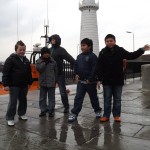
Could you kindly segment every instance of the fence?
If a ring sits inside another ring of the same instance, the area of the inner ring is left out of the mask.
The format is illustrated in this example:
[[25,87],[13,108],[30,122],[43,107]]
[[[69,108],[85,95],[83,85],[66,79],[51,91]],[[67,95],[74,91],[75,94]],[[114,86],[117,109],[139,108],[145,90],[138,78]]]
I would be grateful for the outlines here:
[[[141,66],[145,64],[150,64],[150,61],[127,61],[127,65],[125,71],[125,79],[129,78],[133,78],[134,79],[136,77],[141,77]],[[73,79],[73,70],[71,68],[70,63],[69,63],[65,61],[64,62],[64,74],[66,79]]]
[[73,66],[71,66],[71,64],[69,62],[65,61],[63,63],[63,72],[66,80],[67,79],[73,79],[74,77],[74,73]]

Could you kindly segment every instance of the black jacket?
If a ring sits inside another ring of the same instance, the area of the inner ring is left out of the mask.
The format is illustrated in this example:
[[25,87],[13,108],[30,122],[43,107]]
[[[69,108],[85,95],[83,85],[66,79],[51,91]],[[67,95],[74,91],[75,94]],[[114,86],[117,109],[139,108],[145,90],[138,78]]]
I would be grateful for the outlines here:
[[62,47],[60,47],[61,41],[61,37],[60,39],[59,35],[53,35],[50,37],[50,41],[52,37],[53,38],[56,40],[56,44],[54,45],[52,45],[51,49],[50,47],[51,57],[53,57],[57,64],[58,70],[58,75],[62,75],[63,73],[63,60],[65,60],[69,62],[69,64],[70,62],[73,68],[75,61],[75,59]]
[[145,51],[141,48],[136,51],[132,52],[129,52],[127,51],[123,48],[116,45],[115,45],[113,49],[111,49],[107,47],[104,48],[100,51],[98,59],[97,70],[98,79],[101,81],[102,81],[103,85],[122,85],[124,84],[124,80],[123,63],[123,59],[125,59],[130,60],[135,59],[142,55],[144,52]]
[[2,82],[4,86],[24,86],[31,85],[32,83],[32,77],[30,64],[29,60],[25,57],[23,57],[23,61],[15,54],[11,54],[6,60],[4,64],[3,70],[2,73],[3,73],[2,78]]
[[91,82],[96,81],[96,77],[95,72],[97,61],[97,56],[91,51],[87,53],[82,53],[78,55],[76,60],[74,70],[76,76],[77,74],[80,78],[78,79],[84,81],[89,80]]

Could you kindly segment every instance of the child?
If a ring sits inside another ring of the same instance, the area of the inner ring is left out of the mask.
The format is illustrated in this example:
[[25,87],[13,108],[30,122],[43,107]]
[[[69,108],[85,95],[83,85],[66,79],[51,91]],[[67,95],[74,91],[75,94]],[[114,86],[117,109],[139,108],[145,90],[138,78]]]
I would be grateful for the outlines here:
[[[137,50],[138,51],[130,52],[126,51],[125,49],[116,45],[116,40],[114,35],[110,34],[109,34],[105,37],[105,41],[106,47],[102,49],[100,53],[99,53],[97,69],[98,78],[101,84],[102,83],[103,84],[104,100],[104,112],[103,117],[100,118],[101,123],[102,122],[109,121],[109,118],[112,110],[114,121],[116,121],[120,122],[121,120],[120,116],[121,114],[121,102],[122,88],[124,83],[124,79],[123,60],[126,59],[131,60],[136,58],[140,56],[147,50],[149,50],[149,45],[145,45],[144,47]],[[112,95],[113,97],[113,107],[111,111],[111,107]]]
[[[36,62],[36,68],[39,73],[39,81],[40,89],[39,104],[41,112],[39,115],[39,117],[46,116],[47,111],[49,113],[49,117],[53,117],[54,116],[55,104],[55,88],[57,80],[57,65],[53,58],[50,55],[50,51],[47,47],[43,47],[41,50],[41,56]],[[47,104],[47,94],[48,96],[48,107]]]
[[3,72],[2,81],[4,88],[4,90],[9,91],[9,102],[7,111],[6,116],[6,118],[8,126],[13,126],[15,125],[14,118],[16,113],[17,101],[19,99],[18,112],[19,119],[26,120],[27,120],[27,117],[25,116],[27,108],[27,97],[28,87],[29,85],[29,88],[32,83],[32,77],[30,64],[29,60],[25,57],[26,46],[22,41],[18,41],[15,46],[15,53],[11,54],[6,60],[3,68]]
[[51,51],[51,58],[52,56],[57,63],[58,71],[58,84],[61,97],[61,100],[63,104],[64,108],[64,113],[68,113],[69,111],[69,106],[68,97],[66,89],[65,78],[63,72],[63,62],[64,60],[68,61],[71,65],[72,66],[74,66],[75,61],[73,57],[62,47],[60,46],[61,44],[61,37],[59,35],[55,34],[50,37],[49,36],[49,41],[51,44],[50,53]]
[[69,122],[72,122],[76,120],[79,113],[81,111],[84,98],[86,91],[89,95],[91,103],[97,118],[102,117],[100,116],[101,110],[101,109],[99,105],[99,101],[97,96],[96,81],[95,70],[97,62],[97,56],[92,52],[93,50],[93,43],[91,39],[86,38],[81,41],[81,47],[82,53],[77,56],[77,59],[75,63],[75,79],[77,82],[77,92],[74,101],[74,106],[68,119]]

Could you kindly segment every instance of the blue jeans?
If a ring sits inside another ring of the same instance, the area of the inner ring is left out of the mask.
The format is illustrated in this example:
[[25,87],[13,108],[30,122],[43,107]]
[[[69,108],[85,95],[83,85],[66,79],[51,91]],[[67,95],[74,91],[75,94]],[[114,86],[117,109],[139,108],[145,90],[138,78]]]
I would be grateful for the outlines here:
[[117,117],[115,116],[119,117],[121,113],[121,103],[122,87],[124,86],[115,86],[107,85],[103,85],[104,102],[104,115],[102,116],[107,117],[109,118],[111,113],[111,108],[112,98],[113,96],[113,105],[112,112],[114,117]]
[[87,92],[90,98],[91,103],[94,110],[94,112],[102,111],[101,110],[101,109],[99,105],[99,102],[97,94],[96,83],[92,84],[86,84],[82,83],[79,81],[77,85],[76,95],[74,101],[74,106],[72,110],[70,111],[73,113],[77,115],[78,115],[82,108],[83,101],[86,93]]
[[18,115],[21,116],[26,114],[27,106],[27,96],[28,88],[27,86],[23,87],[10,86],[9,89],[10,87],[9,94],[9,100],[6,116],[6,120],[14,120],[14,117],[16,113],[17,103],[17,101],[19,101],[18,106]]
[[[41,86],[40,89],[40,95],[39,104],[41,111],[42,112],[46,112],[48,108],[49,113],[54,112],[55,108],[55,87],[45,87]],[[47,103],[47,94],[48,96],[48,106]]]
[[66,90],[65,79],[64,75],[58,75],[58,84],[61,97],[61,102],[62,100],[63,105],[66,109],[69,108],[68,96]]

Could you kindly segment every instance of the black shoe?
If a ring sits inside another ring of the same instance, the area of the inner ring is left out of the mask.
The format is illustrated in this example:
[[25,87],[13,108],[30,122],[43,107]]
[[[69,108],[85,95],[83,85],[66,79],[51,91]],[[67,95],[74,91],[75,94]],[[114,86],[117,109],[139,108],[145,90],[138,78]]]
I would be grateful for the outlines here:
[[69,108],[65,108],[64,111],[64,113],[69,113]]
[[54,113],[52,111],[50,114],[49,112],[49,117],[54,117]]
[[49,110],[47,108],[46,110],[40,113],[39,116],[39,117],[46,116],[46,114]]
[[46,112],[41,112],[39,115],[39,117],[41,117],[46,116]]

